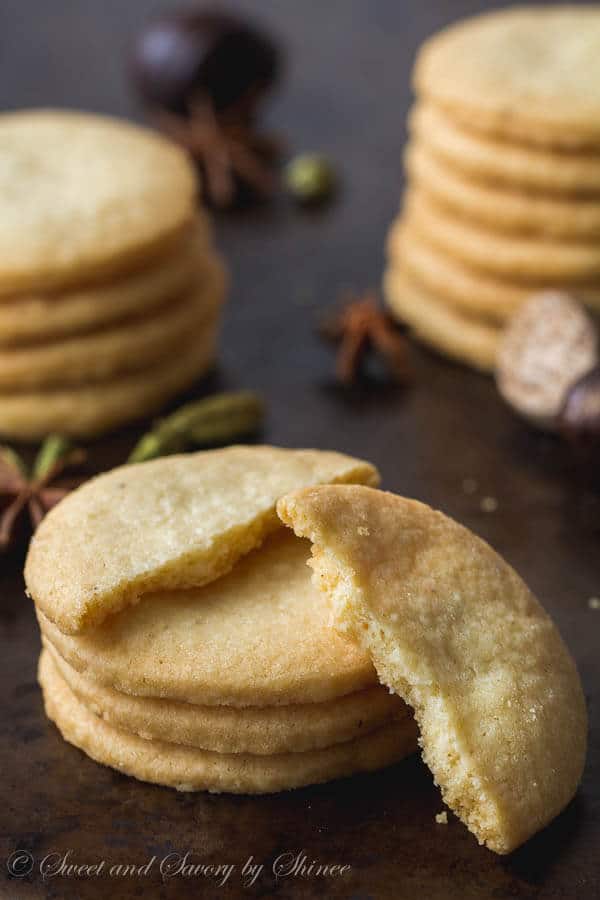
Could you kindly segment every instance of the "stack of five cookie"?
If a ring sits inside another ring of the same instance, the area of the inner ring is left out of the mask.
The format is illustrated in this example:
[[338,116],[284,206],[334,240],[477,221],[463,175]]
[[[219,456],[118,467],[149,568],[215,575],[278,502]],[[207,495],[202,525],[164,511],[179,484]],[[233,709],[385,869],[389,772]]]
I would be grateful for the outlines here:
[[196,208],[196,176],[183,151],[161,137],[127,123],[92,115],[53,111],[33,111],[0,116],[2,210],[0,232],[0,433],[16,439],[37,439],[52,431],[75,436],[93,436],[132,419],[147,415],[205,371],[214,358],[219,312],[225,289],[225,272],[211,245],[209,225],[204,214]]

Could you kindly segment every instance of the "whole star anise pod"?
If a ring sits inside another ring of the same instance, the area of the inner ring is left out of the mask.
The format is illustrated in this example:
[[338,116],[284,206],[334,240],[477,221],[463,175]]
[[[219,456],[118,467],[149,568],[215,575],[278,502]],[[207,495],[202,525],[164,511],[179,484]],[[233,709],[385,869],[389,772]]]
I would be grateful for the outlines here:
[[190,106],[188,117],[164,111],[155,114],[156,126],[185,149],[200,166],[203,172],[207,199],[218,207],[229,207],[235,199],[238,180],[262,196],[269,196],[277,187],[277,178],[272,165],[282,152],[275,138],[257,133],[250,122],[245,122],[230,112],[217,115],[209,98],[200,96]]
[[32,467],[29,472],[20,456],[9,447],[0,447],[0,552],[10,548],[23,519],[27,519],[32,531],[36,529],[46,513],[64,497],[80,481],[67,483],[55,484],[56,480],[69,468],[81,464],[85,458],[85,452],[73,447],[68,440],[58,435],[51,435],[43,443]]
[[338,344],[338,350],[336,364],[336,377],[342,384],[350,384],[355,381],[369,352],[374,353],[382,359],[394,379],[400,383],[405,384],[410,380],[406,339],[382,309],[374,293],[370,291],[351,300],[335,315],[323,323],[321,331],[324,337]]
[[275,187],[273,164],[281,153],[277,143],[270,137],[257,133],[255,124],[262,101],[277,81],[281,70],[282,55],[276,42],[264,28],[220,8],[192,6],[173,9],[147,22],[136,36],[132,47],[131,70],[139,94],[158,127],[188,151],[198,163],[204,175],[204,187],[207,199],[217,206],[229,206],[237,196],[238,186],[248,186],[256,193],[267,196]]

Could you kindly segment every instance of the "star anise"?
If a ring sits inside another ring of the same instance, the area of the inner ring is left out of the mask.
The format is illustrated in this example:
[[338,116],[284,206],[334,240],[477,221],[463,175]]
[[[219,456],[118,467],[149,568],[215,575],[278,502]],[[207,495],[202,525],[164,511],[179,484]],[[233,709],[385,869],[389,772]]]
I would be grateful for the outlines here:
[[253,128],[251,119],[237,114],[235,110],[227,111],[217,115],[209,97],[199,97],[190,104],[188,117],[160,110],[156,115],[157,126],[182,147],[199,163],[203,171],[207,197],[216,207],[226,207],[232,204],[235,196],[237,179],[248,186],[264,197],[270,195],[276,188],[277,180],[271,164],[280,153],[278,142],[269,136],[258,134]]
[[0,447],[0,552],[4,551],[12,544],[19,526],[26,517],[32,531],[36,529],[46,513],[80,482],[75,482],[55,484],[56,480],[69,468],[80,464],[85,458],[84,451],[72,447],[69,441],[59,435],[51,435],[44,442],[30,471],[26,467],[20,456],[9,447]]
[[400,383],[405,384],[410,380],[406,339],[382,309],[374,292],[369,291],[347,303],[337,314],[323,324],[321,331],[323,336],[339,344],[336,363],[336,377],[343,385],[354,382],[364,363],[368,352],[372,352],[382,359],[394,379]]

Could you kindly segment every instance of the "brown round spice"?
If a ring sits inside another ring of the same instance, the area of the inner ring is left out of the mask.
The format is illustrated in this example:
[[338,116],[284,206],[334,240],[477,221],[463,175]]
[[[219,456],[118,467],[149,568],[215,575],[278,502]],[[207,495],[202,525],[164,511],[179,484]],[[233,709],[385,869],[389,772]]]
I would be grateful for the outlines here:
[[501,340],[496,367],[496,382],[501,395],[515,411],[538,426],[551,429],[556,428],[565,397],[570,387],[598,363],[598,336],[593,322],[580,302],[566,294],[550,291],[535,295],[527,301],[510,321]]

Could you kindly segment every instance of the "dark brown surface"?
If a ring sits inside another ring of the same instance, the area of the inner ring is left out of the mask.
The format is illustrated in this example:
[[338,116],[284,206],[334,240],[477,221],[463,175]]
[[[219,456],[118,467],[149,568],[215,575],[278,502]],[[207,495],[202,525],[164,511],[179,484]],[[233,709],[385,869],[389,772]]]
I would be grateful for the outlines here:
[[[207,897],[458,898],[593,898],[600,894],[600,756],[597,748],[600,611],[589,608],[587,599],[600,593],[600,496],[597,478],[556,441],[527,430],[503,407],[490,381],[414,349],[415,384],[406,391],[365,387],[346,392],[331,384],[332,354],[313,337],[314,317],[345,287],[362,288],[379,283],[385,230],[397,208],[404,118],[409,99],[409,69],[414,51],[422,37],[449,19],[485,7],[479,2],[328,1],[263,0],[258,11],[286,43],[290,57],[286,83],[270,108],[270,120],[296,150],[321,149],[337,160],[346,186],[337,204],[322,215],[303,215],[281,200],[263,211],[221,218],[217,235],[233,271],[234,285],[227,317],[221,367],[210,386],[255,387],[267,396],[271,414],[263,437],[273,444],[338,448],[373,460],[382,470],[386,487],[441,507],[487,539],[516,566],[553,614],[579,665],[589,703],[592,729],[586,774],[578,797],[550,828],[506,859],[482,849],[453,816],[445,827],[433,820],[442,805],[428,773],[417,759],[375,775],[266,798],[188,795],[138,783],[97,765],[62,741],[44,717],[34,674],[39,643],[31,604],[24,598],[18,560],[0,559],[0,713],[0,895],[4,897]],[[128,36],[156,4],[139,0],[8,0],[0,7],[0,108],[40,104],[67,105],[136,116],[136,108],[122,69]],[[70,851],[74,863],[143,864],[157,857],[147,877],[40,878],[39,862],[46,854]],[[160,880],[159,863],[167,854],[191,851],[191,863],[235,863],[238,867],[223,887],[200,875]],[[274,878],[271,867],[278,854],[303,852],[322,863],[343,863],[351,869],[338,878]],[[123,459],[137,431],[92,447],[91,465],[101,470]],[[18,880],[7,878],[5,860],[17,848],[33,853],[33,874]],[[244,887],[239,870],[250,856],[265,867],[253,887]],[[483,496],[498,498],[498,511],[486,514],[479,507]],[[463,479],[475,479],[477,491],[466,493]]]

